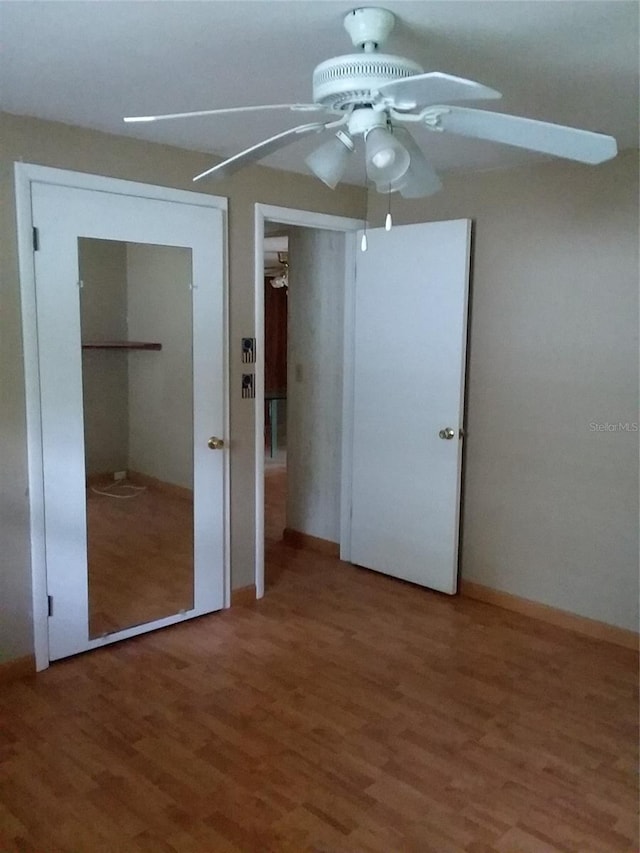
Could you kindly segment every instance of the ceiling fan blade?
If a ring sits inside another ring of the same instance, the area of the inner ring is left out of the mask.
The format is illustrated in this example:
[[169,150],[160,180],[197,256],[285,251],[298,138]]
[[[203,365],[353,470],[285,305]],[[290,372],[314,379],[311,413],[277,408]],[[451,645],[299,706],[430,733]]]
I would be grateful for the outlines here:
[[410,154],[410,165],[402,185],[399,188],[400,194],[405,198],[422,198],[436,193],[443,187],[440,179],[426,159],[422,151],[411,134],[407,129],[394,127],[394,133]]
[[[437,117],[435,128],[452,133],[506,144],[590,164],[596,164],[614,158],[617,153],[617,143],[613,137],[593,132],[506,114],[456,107],[441,107],[442,112]],[[429,125],[428,115],[426,121]]]
[[474,81],[457,77],[440,72],[431,72],[400,79],[381,85],[377,90],[385,101],[389,101],[391,106],[397,110],[412,110],[438,103],[447,103],[451,101],[489,99],[501,98],[502,94],[495,90]]
[[273,105],[264,105],[248,106],[225,108],[178,113],[149,116],[130,116],[123,119],[124,123],[142,123],[177,119],[248,112],[271,110],[285,110],[307,112],[331,111],[330,109],[320,104],[277,104]]
[[218,179],[227,177],[244,167],[267,156],[277,150],[290,144],[300,137],[314,133],[318,133],[324,130],[326,125],[322,123],[312,123],[298,126],[271,137],[227,159],[193,178],[193,181],[197,181],[207,176],[214,175]]

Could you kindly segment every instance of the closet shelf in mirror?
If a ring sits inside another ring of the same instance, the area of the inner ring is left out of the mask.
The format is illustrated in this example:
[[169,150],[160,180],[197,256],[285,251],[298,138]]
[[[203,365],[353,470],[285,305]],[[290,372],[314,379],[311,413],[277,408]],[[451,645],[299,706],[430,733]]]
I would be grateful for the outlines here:
[[123,341],[92,341],[92,342],[82,342],[82,349],[106,349],[129,350],[153,350],[157,351],[162,349],[162,344],[157,342]]

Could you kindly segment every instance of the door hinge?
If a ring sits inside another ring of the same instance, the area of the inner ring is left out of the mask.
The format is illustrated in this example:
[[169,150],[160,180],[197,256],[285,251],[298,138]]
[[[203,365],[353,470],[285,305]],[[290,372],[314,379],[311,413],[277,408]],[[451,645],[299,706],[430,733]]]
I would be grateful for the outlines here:
[[38,228],[34,226],[32,230],[33,242],[33,250],[38,252],[39,248],[39,232]]
[[48,607],[48,617],[51,617],[53,614],[53,599],[52,595],[48,595],[47,597]]

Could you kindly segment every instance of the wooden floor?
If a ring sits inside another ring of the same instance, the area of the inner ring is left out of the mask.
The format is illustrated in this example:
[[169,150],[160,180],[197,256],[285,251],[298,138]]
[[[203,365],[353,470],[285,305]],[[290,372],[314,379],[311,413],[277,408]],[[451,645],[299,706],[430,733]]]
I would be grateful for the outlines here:
[[263,602],[205,617],[64,661],[35,678],[3,687],[0,697],[0,850],[26,853],[245,852],[254,853],[355,853],[361,851],[436,853],[520,853],[638,851],[637,746],[638,657],[629,650],[605,644],[473,600],[445,597],[323,557],[291,549],[268,541],[269,587]]
[[286,524],[287,471],[285,466],[265,467],[265,544],[267,552],[272,546],[280,544]]

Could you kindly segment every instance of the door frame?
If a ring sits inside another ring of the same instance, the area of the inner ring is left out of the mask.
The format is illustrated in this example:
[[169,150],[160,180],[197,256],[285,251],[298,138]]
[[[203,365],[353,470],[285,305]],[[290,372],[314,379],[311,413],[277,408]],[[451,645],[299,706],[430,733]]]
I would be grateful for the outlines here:
[[[36,287],[34,257],[34,227],[31,199],[32,183],[42,183],[127,196],[133,196],[218,209],[223,215],[223,243],[225,254],[223,261],[223,319],[224,339],[223,392],[225,433],[229,435],[229,373],[228,240],[227,198],[223,197],[25,163],[17,162],[14,166],[19,274],[21,297],[23,352],[25,383],[29,519],[34,649],[37,672],[49,667],[48,602],[45,543],[45,513],[40,390],[36,309]],[[229,474],[230,462],[228,452],[224,460],[225,498],[224,519],[225,555],[224,578],[224,607],[230,606],[230,529]],[[183,614],[178,614],[156,622],[158,628],[186,620]],[[121,640],[147,631],[145,625],[133,627],[121,632]]]
[[[346,238],[345,265],[345,295],[352,291],[351,281],[355,274],[356,232],[363,227],[363,220],[305,210],[256,203],[254,219],[254,323],[256,343],[254,424],[255,448],[255,574],[256,599],[264,596],[264,420],[265,416],[264,391],[265,362],[264,358],[265,338],[264,271],[264,220],[285,225],[343,232]],[[344,343],[351,337],[353,314],[345,303]]]

